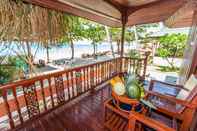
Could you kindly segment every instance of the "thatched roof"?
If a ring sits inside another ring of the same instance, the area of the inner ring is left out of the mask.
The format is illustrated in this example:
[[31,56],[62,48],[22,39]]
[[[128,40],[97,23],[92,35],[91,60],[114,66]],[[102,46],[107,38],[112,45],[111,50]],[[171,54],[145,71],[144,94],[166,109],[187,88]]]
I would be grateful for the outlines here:
[[55,42],[60,39],[65,32],[66,31],[65,26],[66,28],[66,24],[64,20],[64,15],[65,13],[58,11],[52,10],[38,6],[33,5],[29,4],[25,4],[22,2],[16,2],[12,0],[0,0],[0,40],[3,41],[26,41],[39,42],[44,43]]

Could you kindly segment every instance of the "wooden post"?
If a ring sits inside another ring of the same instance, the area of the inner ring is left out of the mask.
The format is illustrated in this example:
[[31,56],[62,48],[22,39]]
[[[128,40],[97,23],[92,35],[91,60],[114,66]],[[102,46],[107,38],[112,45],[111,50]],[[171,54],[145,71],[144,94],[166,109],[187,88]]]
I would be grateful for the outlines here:
[[121,41],[121,52],[120,56],[123,57],[124,53],[124,47],[125,33],[125,28],[127,20],[127,17],[124,13],[122,16],[122,28]]
[[15,127],[13,117],[12,119],[12,114],[9,103],[8,104],[7,91],[5,88],[3,91],[2,89],[2,94],[5,105],[5,109],[6,109],[9,120],[9,124],[11,129],[13,129]]
[[123,59],[122,59],[124,55],[124,47],[125,33],[125,27],[128,19],[127,10],[124,10],[122,13],[122,29],[121,42],[121,52],[120,57],[121,55],[121,62],[120,69],[122,73],[123,69],[123,67],[122,69],[123,65]]

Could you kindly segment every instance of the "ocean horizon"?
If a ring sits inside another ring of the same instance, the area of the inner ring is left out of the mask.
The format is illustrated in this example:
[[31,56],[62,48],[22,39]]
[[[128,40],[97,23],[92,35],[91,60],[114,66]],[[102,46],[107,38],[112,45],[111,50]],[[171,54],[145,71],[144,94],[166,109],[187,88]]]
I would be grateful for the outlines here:
[[[55,60],[65,58],[70,58],[71,56],[71,49],[69,44],[59,44],[52,46],[50,46],[49,50],[49,54],[50,60]],[[74,43],[74,48],[75,52],[74,57],[79,58],[80,58],[82,54],[93,54],[93,47],[89,41],[78,41]],[[31,51],[34,57],[34,60],[38,60],[41,59],[45,60],[47,59],[46,48],[45,48],[42,46],[35,43],[31,45]],[[26,47],[18,46],[14,43],[12,43],[12,46],[0,52],[0,56],[10,55],[11,56],[15,56],[18,54],[22,54],[20,55],[27,53],[27,52],[24,48]],[[97,48],[97,52],[110,51],[111,51],[111,47],[109,43],[105,42],[101,42],[103,43],[98,44]],[[132,45],[127,43],[125,45],[125,49],[134,48],[135,48],[133,44]],[[114,41],[113,43],[113,47],[116,52],[117,49],[117,45]],[[3,49],[3,47],[1,44],[0,48]]]

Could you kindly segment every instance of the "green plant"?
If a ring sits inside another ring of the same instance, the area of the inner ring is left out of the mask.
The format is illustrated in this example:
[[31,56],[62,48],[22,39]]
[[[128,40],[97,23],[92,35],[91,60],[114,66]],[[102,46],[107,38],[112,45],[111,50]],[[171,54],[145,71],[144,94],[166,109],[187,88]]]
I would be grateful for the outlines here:
[[[122,29],[120,28],[109,28],[109,31],[111,35],[113,43],[114,42],[116,42],[118,48],[117,51],[120,52],[121,37]],[[125,42],[128,42],[129,43],[134,40],[134,33],[130,30],[127,28],[126,27],[125,34]]]
[[106,37],[105,27],[102,25],[96,23],[85,21],[84,22],[85,28],[84,30],[85,38],[91,41],[92,47],[93,45],[93,50],[94,58],[96,58],[97,44],[102,43],[100,42],[104,41],[105,35]]
[[[187,36],[183,34],[167,34],[169,35],[162,36],[160,39],[160,44],[158,50],[157,48],[157,52],[158,56],[159,56],[167,60],[167,61],[171,67],[171,68],[175,68],[174,63],[174,58],[177,57],[182,57],[183,55],[183,54],[185,47],[186,43],[185,45],[187,38]],[[171,59],[171,60],[169,59],[170,57]]]
[[65,13],[64,18],[64,22],[66,26],[64,27],[65,31],[65,35],[62,38],[60,43],[63,44],[68,44],[69,42],[71,49],[71,59],[75,58],[74,57],[74,41],[82,40],[85,37],[84,32],[83,21],[82,23],[83,19],[80,18],[75,16],[67,15]]
[[17,57],[13,56],[11,58],[11,56],[7,58],[7,60],[6,64],[4,64],[0,65],[0,84],[4,84],[10,82],[19,78],[20,77],[20,73],[24,71],[27,66],[26,66],[27,64],[22,60]]

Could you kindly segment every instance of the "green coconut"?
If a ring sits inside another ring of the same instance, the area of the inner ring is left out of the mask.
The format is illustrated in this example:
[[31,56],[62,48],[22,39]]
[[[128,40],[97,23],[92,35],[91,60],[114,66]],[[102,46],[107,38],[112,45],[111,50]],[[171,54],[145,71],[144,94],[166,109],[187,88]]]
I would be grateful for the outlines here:
[[126,93],[129,98],[134,99],[139,99],[144,96],[144,89],[142,85],[140,83],[135,74],[128,73],[130,74],[127,76],[125,84],[126,88]]
[[126,92],[128,96],[129,97],[133,99],[140,99],[141,95],[141,90],[138,85],[134,82],[131,82],[127,84],[126,87]]

